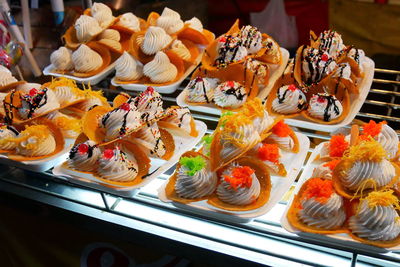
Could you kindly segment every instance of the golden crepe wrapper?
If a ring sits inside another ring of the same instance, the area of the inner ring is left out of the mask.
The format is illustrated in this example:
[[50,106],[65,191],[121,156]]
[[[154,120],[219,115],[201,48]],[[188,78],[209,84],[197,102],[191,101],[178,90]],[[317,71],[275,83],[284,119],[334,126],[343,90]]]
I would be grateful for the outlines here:
[[348,228],[344,225],[329,230],[327,229],[323,229],[312,226],[310,226],[306,224],[301,221],[298,215],[299,210],[300,212],[301,203],[300,198],[302,194],[306,189],[307,185],[310,180],[306,180],[308,181],[304,182],[299,191],[294,197],[291,205],[287,213],[287,217],[288,221],[291,225],[293,227],[303,232],[313,233],[318,234],[330,234],[345,233],[349,233],[349,232]]
[[175,135],[182,136],[187,137],[185,138],[192,137],[197,137],[198,135],[198,131],[197,131],[195,122],[191,114],[191,119],[190,124],[191,128],[190,132],[188,132],[172,123],[169,122],[164,120],[170,116],[171,116],[173,110],[182,108],[178,106],[171,106],[165,113],[165,114],[164,118],[157,122],[159,127],[161,128],[165,128],[166,129]]
[[[334,187],[337,193],[347,199],[359,198],[367,196],[369,192],[374,191],[372,188],[361,190],[357,192],[350,190],[343,185],[341,181],[342,178],[353,165],[355,162],[349,159],[344,159],[340,162],[339,162],[333,171],[332,179]],[[393,163],[391,164],[395,167],[396,173],[395,177],[390,181],[388,185],[387,185],[382,188],[390,188],[399,181],[400,173],[400,167]],[[377,188],[378,190],[381,188]]]
[[14,82],[3,86],[0,86],[0,92],[4,92],[9,91],[9,90],[14,89],[18,86],[26,83],[26,81],[16,81],[18,82]]
[[93,141],[97,144],[103,142],[105,138],[105,132],[104,128],[101,128],[99,124],[102,117],[104,115],[113,109],[101,106],[95,106],[95,107],[85,113],[85,114],[82,118],[82,131],[89,139]]
[[148,16],[146,21],[149,28],[149,26],[156,26],[157,19],[161,16],[156,12],[151,12]]
[[189,27],[190,26],[186,24],[177,34],[178,39],[183,40],[187,40],[191,41],[196,44],[203,45],[207,45],[209,44],[215,39],[214,34],[209,31],[204,29],[202,32],[200,32],[194,29]]
[[[175,190],[175,185],[177,180],[178,170],[180,169],[181,165],[178,160],[175,172],[174,173],[169,179],[167,184],[165,188],[165,193],[167,198],[173,201],[178,202],[183,204],[187,204],[193,202],[204,200],[208,198],[208,196],[205,196],[201,198],[191,199],[182,198],[178,196]],[[192,151],[188,151],[183,154],[182,154],[181,158],[184,157],[195,157],[199,156],[203,157],[208,163],[209,159],[206,156],[198,152]]]
[[[262,37],[263,41],[267,40],[268,38],[273,44],[273,46],[269,49],[261,50],[265,52],[260,55],[261,56],[256,56],[256,59],[266,63],[275,64],[282,64],[282,56],[281,52],[280,47],[276,41],[270,36],[268,34],[262,33]],[[259,55],[259,52],[257,52],[257,55]]]
[[[253,169],[259,181],[260,185],[260,193],[257,199],[253,203],[246,205],[241,206],[229,204],[221,201],[218,197],[216,193],[212,194],[208,199],[207,203],[217,208],[232,211],[248,211],[257,209],[265,205],[268,201],[270,196],[271,186],[271,181],[269,172],[265,165],[260,161],[251,157],[241,157],[234,161],[241,166],[247,166]],[[224,170],[220,170],[219,173],[222,174]]]

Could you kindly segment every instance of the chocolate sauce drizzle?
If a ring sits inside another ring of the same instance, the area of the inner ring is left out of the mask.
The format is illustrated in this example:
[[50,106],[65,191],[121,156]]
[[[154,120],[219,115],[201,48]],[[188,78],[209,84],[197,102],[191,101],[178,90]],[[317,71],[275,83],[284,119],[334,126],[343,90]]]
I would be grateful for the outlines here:
[[224,93],[229,96],[230,95],[235,96],[236,99],[240,101],[242,101],[247,94],[246,93],[244,94],[241,93],[241,88],[242,90],[243,86],[240,86],[237,88],[232,87],[225,91]]
[[[81,144],[79,144],[75,145],[70,151],[69,156],[70,159],[73,159],[78,152],[79,146]],[[94,146],[88,145],[87,158],[88,159],[92,157],[93,155],[93,151],[96,146],[95,144]]]
[[[307,85],[311,85],[313,83],[319,82],[324,76],[326,74],[327,68],[329,65],[333,60],[334,59],[330,58],[326,61],[325,60],[324,65],[322,69],[319,68],[320,63],[322,60],[323,51],[319,51],[318,55],[313,53],[313,52],[307,54],[304,58],[308,64],[308,68],[310,72],[310,78],[309,76],[306,82]],[[313,63],[313,59],[315,59],[315,57],[319,57],[318,58],[315,63],[316,63],[314,68]],[[315,73],[315,79],[314,77],[313,79],[314,75]]]
[[[287,94],[290,91],[287,87],[281,96],[279,93],[282,90],[278,90],[277,94],[278,102],[279,104],[283,104]],[[303,101],[303,97],[302,94],[299,94],[297,107],[299,110],[303,110],[305,108],[306,104],[305,98]]]
[[331,115],[329,112],[330,107],[333,106],[333,113],[334,111],[336,115],[338,115],[340,114],[339,107],[335,104],[336,101],[333,95],[322,95],[318,94],[318,97],[325,97],[323,98],[327,99],[327,103],[326,107],[324,111],[324,121],[330,121],[331,117]]
[[329,50],[332,44],[335,33],[335,31],[329,31],[329,33],[323,38],[319,39],[321,40],[321,42],[319,46],[319,50],[325,50],[323,51]]
[[[241,40],[236,38],[236,40],[232,35],[229,35],[225,36],[225,40],[226,39],[224,43],[219,49],[218,54],[219,52],[219,56],[215,61],[214,65],[218,67],[219,68],[223,68],[227,66],[227,64],[232,63],[234,60],[238,51],[241,46]],[[232,56],[228,59],[227,56],[228,52],[232,52]],[[237,41],[237,42],[232,48],[230,44],[235,41]]]

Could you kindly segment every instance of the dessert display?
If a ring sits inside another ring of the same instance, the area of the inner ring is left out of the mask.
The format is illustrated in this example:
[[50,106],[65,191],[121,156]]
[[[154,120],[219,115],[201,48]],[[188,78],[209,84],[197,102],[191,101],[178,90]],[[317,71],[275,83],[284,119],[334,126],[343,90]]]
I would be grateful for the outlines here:
[[222,109],[238,109],[246,102],[257,96],[261,95],[261,91],[274,82],[273,76],[277,78],[284,67],[283,57],[279,46],[271,37],[264,33],[262,33],[255,27],[248,25],[239,28],[238,20],[229,31],[219,37],[207,47],[200,66],[192,75],[191,80],[183,92],[183,101],[190,106],[201,106],[214,107]]
[[156,86],[165,86],[173,84],[182,79],[184,75],[188,75],[187,70],[191,71],[198,63],[198,58],[203,49],[202,46],[209,44],[214,38],[212,33],[204,29],[200,21],[195,17],[187,22],[183,21],[179,13],[166,7],[161,14],[153,12],[148,16],[146,28],[136,32],[131,36],[129,50],[125,52],[117,61],[116,68],[116,74],[113,80],[114,84],[129,89],[126,85],[133,84],[140,84]]
[[[360,126],[353,125],[349,135],[333,135],[330,141],[320,144],[312,154],[295,191],[296,193],[287,211],[286,216],[290,229],[311,233],[326,234],[347,233],[349,237],[345,240],[355,240],[365,244],[387,248],[393,247],[400,244],[400,231],[397,210],[399,206],[398,191],[398,185],[400,177],[400,170],[393,152],[393,144],[398,145],[398,135],[387,134],[395,131],[385,122],[379,122],[371,121]],[[331,238],[337,238],[334,234]]]
[[[288,125],[283,122],[281,118],[274,118],[269,115],[258,97],[246,102],[237,112],[230,112],[223,113],[213,134],[204,137],[202,141],[203,147],[197,152],[189,151],[182,155],[174,174],[169,180],[162,191],[166,194],[159,197],[164,201],[172,201],[185,204],[195,208],[200,208],[204,209],[204,205],[213,212],[224,211],[236,216],[238,212],[254,212],[259,209],[265,210],[270,201],[270,196],[274,193],[272,203],[278,201],[282,192],[278,190],[278,184],[283,187],[282,183],[284,179],[290,180],[294,178],[292,161],[288,161],[288,157],[296,158],[300,148],[300,143],[298,137]],[[305,154],[298,157],[298,161],[303,162]],[[290,173],[290,177],[282,178]]]
[[298,48],[296,56],[288,64],[282,76],[275,84],[266,102],[267,110],[272,114],[283,115],[286,117],[291,117],[302,118],[312,122],[323,124],[336,124],[342,121],[349,114],[351,102],[360,97],[360,85],[365,75],[365,71],[364,66],[366,59],[363,51],[350,46],[344,45],[341,35],[335,31],[328,30],[321,33],[318,37],[311,31],[311,42],[309,46],[302,46]]

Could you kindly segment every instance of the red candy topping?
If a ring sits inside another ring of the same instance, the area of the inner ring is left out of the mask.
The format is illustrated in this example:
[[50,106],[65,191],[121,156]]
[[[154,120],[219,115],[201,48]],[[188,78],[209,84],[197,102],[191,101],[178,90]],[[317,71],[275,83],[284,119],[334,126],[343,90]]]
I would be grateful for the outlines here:
[[103,153],[103,158],[107,159],[111,159],[114,155],[114,153],[113,149],[105,149]]
[[80,154],[84,154],[88,152],[89,148],[89,146],[87,144],[83,143],[78,146],[78,151]]
[[235,190],[239,187],[245,187],[250,188],[252,184],[252,176],[251,176],[254,172],[255,171],[251,168],[247,166],[239,166],[241,167],[237,167],[232,170],[231,176],[225,175],[223,177],[225,181],[229,183],[231,187]]
[[329,156],[332,157],[342,157],[344,152],[348,149],[349,145],[349,143],[345,140],[345,136],[343,135],[333,135],[331,139],[329,145]]
[[288,87],[289,90],[291,91],[295,91],[297,88],[294,84],[290,84]]
[[324,103],[326,100],[324,97],[319,95],[317,98],[317,102],[322,103]]
[[278,145],[276,144],[263,144],[258,150],[258,157],[263,161],[269,161],[278,164],[279,162],[279,152]]
[[227,86],[232,87],[234,87],[234,82],[232,81],[228,81],[226,82]]
[[320,178],[310,178],[307,183],[307,187],[303,192],[301,196],[301,200],[306,199],[306,200],[314,197],[316,201],[320,202],[321,203],[326,203],[327,201],[334,192],[333,189],[333,184],[331,180],[324,180]]
[[34,88],[32,88],[31,90],[30,88],[29,94],[30,96],[34,96],[35,95],[38,93],[38,90]]
[[219,42],[225,43],[226,42],[226,38],[225,37],[221,37],[220,39],[219,37]]
[[328,61],[329,58],[327,54],[323,54],[321,57],[321,60],[325,62]]
[[154,93],[154,88],[150,86],[149,86],[146,91],[149,91],[147,92],[151,94]]
[[201,77],[196,77],[195,81],[198,82],[202,82],[203,80],[203,78]]
[[127,103],[123,103],[120,107],[122,110],[129,111],[130,109],[130,105]]

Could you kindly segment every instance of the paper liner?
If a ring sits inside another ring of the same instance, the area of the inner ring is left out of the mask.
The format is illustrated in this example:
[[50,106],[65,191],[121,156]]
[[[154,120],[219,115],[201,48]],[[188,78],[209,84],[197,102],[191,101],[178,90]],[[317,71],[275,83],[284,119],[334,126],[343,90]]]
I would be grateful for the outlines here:
[[[118,16],[116,21],[115,24],[110,26],[110,29],[114,29],[121,33],[129,34],[130,35],[135,33],[136,32],[126,27],[117,24],[121,17],[122,16]],[[140,23],[140,31],[143,31],[147,29],[148,25],[146,21],[147,20],[141,19],[143,18],[138,18]]]
[[300,210],[301,201],[300,203],[300,197],[304,191],[307,187],[307,185],[310,180],[307,180],[301,187],[299,191],[294,197],[291,205],[287,213],[287,218],[289,223],[295,228],[301,231],[310,233],[321,234],[328,234],[345,233],[349,233],[349,231],[346,226],[343,225],[334,229],[330,230],[325,229],[325,230],[305,224],[300,220],[298,216],[298,213]]
[[96,52],[102,57],[103,61],[103,62],[102,66],[95,70],[90,72],[85,73],[81,73],[74,71],[72,73],[73,76],[84,78],[93,76],[101,72],[110,65],[111,61],[111,55],[109,50],[103,45],[97,42],[94,41],[86,44],[89,48],[90,48],[94,50]]
[[[345,159],[338,163],[338,164],[333,171],[332,179],[334,187],[338,194],[348,199],[365,197],[369,193],[375,190],[371,189],[367,189],[363,190],[357,194],[354,194],[357,192],[352,191],[347,188],[342,184],[341,179],[348,169],[350,169],[354,163],[354,161],[347,159]],[[377,188],[378,190],[382,188],[389,188],[391,187],[399,181],[400,173],[400,167],[395,164],[391,163],[395,167],[396,173],[395,177],[389,182],[389,184],[380,188]]]
[[100,128],[99,121],[103,115],[112,110],[111,108],[100,106],[96,106],[87,112],[85,114],[82,118],[82,132],[91,140],[98,144],[103,142],[105,138],[105,132],[104,128]]
[[207,45],[211,43],[215,38],[214,39],[214,34],[206,30],[203,30],[203,32],[200,32],[196,30],[191,28],[187,25],[185,25],[183,29],[179,31],[177,35],[178,39],[183,40],[188,40],[200,45]]
[[[268,202],[270,194],[271,188],[271,182],[270,175],[268,170],[262,162],[256,159],[249,157],[242,157],[234,161],[241,166],[248,166],[254,170],[260,184],[260,193],[258,198],[253,203],[246,205],[241,206],[229,204],[221,201],[218,197],[216,193],[212,194],[208,199],[207,203],[217,208],[232,211],[248,211],[260,208]],[[223,172],[223,168],[219,172],[221,175]]]
[[301,113],[305,118],[313,122],[329,125],[338,123],[344,119],[348,114],[350,109],[350,97],[347,91],[344,91],[344,97],[342,101],[341,102],[343,108],[343,112],[342,113],[339,117],[328,122],[327,122],[322,119],[320,119],[314,118],[309,115],[307,110],[303,110]]
[[276,41],[270,36],[268,34],[262,33],[262,35],[263,41],[267,39],[270,39],[273,43],[274,44],[271,49],[269,49],[265,50],[264,54],[258,57],[255,58],[258,60],[266,63],[275,64],[281,64],[282,62],[282,56],[281,52],[280,47]]
[[148,16],[146,21],[149,28],[149,26],[156,26],[157,19],[161,16],[156,12],[151,12]]
[[286,118],[290,118],[298,116],[302,113],[302,111],[292,114],[283,114],[275,112],[272,107],[273,102],[277,97],[277,93],[280,87],[284,86],[285,84],[282,83],[282,79],[280,78],[275,82],[274,86],[269,94],[265,103],[265,107],[268,112],[270,115],[279,116],[283,116]]
[[[175,186],[177,178],[178,170],[180,169],[181,165],[178,161],[175,172],[174,173],[169,179],[167,184],[165,188],[165,194],[167,198],[173,201],[181,203],[186,204],[199,201],[204,200],[208,198],[208,196],[205,196],[201,198],[191,199],[182,198],[177,195],[175,190]],[[182,154],[181,158],[184,157],[195,157],[200,156],[204,158],[207,162],[209,160],[206,156],[198,152],[192,151],[188,151],[183,154]]]
[[9,90],[14,89],[18,86],[26,83],[26,81],[16,81],[18,82],[14,82],[3,86],[0,86],[0,92],[8,91]]
[[44,118],[40,118],[28,124],[29,125],[46,125],[50,131],[54,138],[56,142],[56,146],[55,150],[51,153],[47,155],[41,156],[30,157],[14,154],[9,154],[7,155],[9,159],[17,161],[30,161],[44,159],[52,156],[55,155],[64,149],[65,143],[64,137],[61,131],[54,123],[49,120]]

